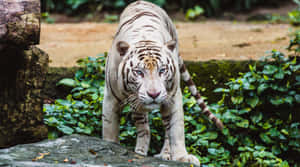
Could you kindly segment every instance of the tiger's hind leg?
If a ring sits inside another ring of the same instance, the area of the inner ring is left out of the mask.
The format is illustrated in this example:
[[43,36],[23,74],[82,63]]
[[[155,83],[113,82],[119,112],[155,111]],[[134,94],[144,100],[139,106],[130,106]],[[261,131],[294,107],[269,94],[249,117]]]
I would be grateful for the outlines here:
[[121,108],[118,106],[120,106],[118,101],[112,94],[108,89],[109,88],[105,87],[104,98],[103,103],[102,122],[102,135],[104,140],[114,142],[119,143],[119,116]]
[[137,131],[137,139],[136,143],[135,152],[142,155],[147,155],[149,147],[151,135],[150,134],[150,130],[148,122],[148,113],[146,112],[133,112],[132,115],[133,120],[135,124]]
[[184,119],[182,103],[182,94],[180,88],[178,88],[176,93],[174,97],[173,96],[173,101],[174,103],[164,107],[164,112],[166,112],[166,115],[170,115],[170,118],[168,119],[167,120],[165,116],[165,121],[169,121],[170,122],[165,124],[167,125],[166,129],[166,133],[168,134],[170,147],[171,160],[186,162],[192,163],[196,165],[200,165],[200,163],[198,159],[193,155],[187,153],[185,145],[184,124]]

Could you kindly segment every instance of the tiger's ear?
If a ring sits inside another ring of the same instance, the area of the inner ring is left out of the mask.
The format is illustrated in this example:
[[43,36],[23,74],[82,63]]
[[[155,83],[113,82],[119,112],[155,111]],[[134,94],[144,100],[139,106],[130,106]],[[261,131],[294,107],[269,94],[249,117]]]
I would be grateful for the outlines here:
[[174,51],[174,50],[176,46],[176,41],[175,40],[171,40],[165,43],[165,44],[169,50]]
[[118,53],[119,51],[120,56],[124,56],[127,52],[129,48],[130,47],[128,43],[124,41],[119,41],[116,45]]

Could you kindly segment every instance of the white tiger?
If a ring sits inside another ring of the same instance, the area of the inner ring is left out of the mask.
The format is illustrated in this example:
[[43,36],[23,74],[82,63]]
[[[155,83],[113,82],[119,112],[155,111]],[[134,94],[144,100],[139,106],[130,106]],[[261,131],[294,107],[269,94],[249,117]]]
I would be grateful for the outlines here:
[[103,119],[103,139],[119,143],[119,115],[123,108],[124,104],[129,104],[133,111],[132,115],[137,131],[137,139],[135,151],[140,154],[147,155],[150,139],[150,131],[148,123],[148,112],[159,107],[165,129],[165,138],[163,147],[160,154],[155,156],[168,160],[173,160],[192,163],[199,165],[199,160],[194,156],[187,153],[185,145],[184,126],[184,120],[182,102],[182,95],[180,87],[180,76],[187,84],[191,93],[196,99],[204,114],[214,122],[218,127],[222,129],[222,122],[210,112],[197,90],[179,54],[177,33],[175,27],[170,19],[163,9],[149,2],[141,1],[136,1],[128,6],[121,15],[118,29],[114,39],[106,61],[106,83],[104,95],[102,121]]

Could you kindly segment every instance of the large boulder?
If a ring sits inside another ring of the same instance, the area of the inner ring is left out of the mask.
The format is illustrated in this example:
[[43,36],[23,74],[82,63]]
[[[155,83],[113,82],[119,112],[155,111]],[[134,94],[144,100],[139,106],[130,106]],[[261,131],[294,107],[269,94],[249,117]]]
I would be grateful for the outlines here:
[[53,140],[46,140],[38,143],[18,145],[7,149],[0,149],[0,166],[3,167],[97,167],[168,167],[189,167],[196,166],[191,164],[172,161],[165,161],[152,157],[145,157],[128,150],[120,145],[102,140],[96,137],[83,136],[79,135],[71,135]]
[[0,148],[7,147],[17,144],[24,143],[35,142],[47,138],[48,129],[43,122],[43,103],[42,94],[48,66],[48,55],[37,47],[31,46],[27,49],[24,50],[11,46],[0,51],[1,60],[0,63],[0,134]]

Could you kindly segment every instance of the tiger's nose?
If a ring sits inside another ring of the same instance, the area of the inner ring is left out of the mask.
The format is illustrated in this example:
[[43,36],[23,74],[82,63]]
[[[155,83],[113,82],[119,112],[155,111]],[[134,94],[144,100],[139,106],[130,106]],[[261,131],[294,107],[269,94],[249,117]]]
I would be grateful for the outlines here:
[[159,96],[161,92],[151,92],[147,91],[148,96],[152,97],[154,99]]

